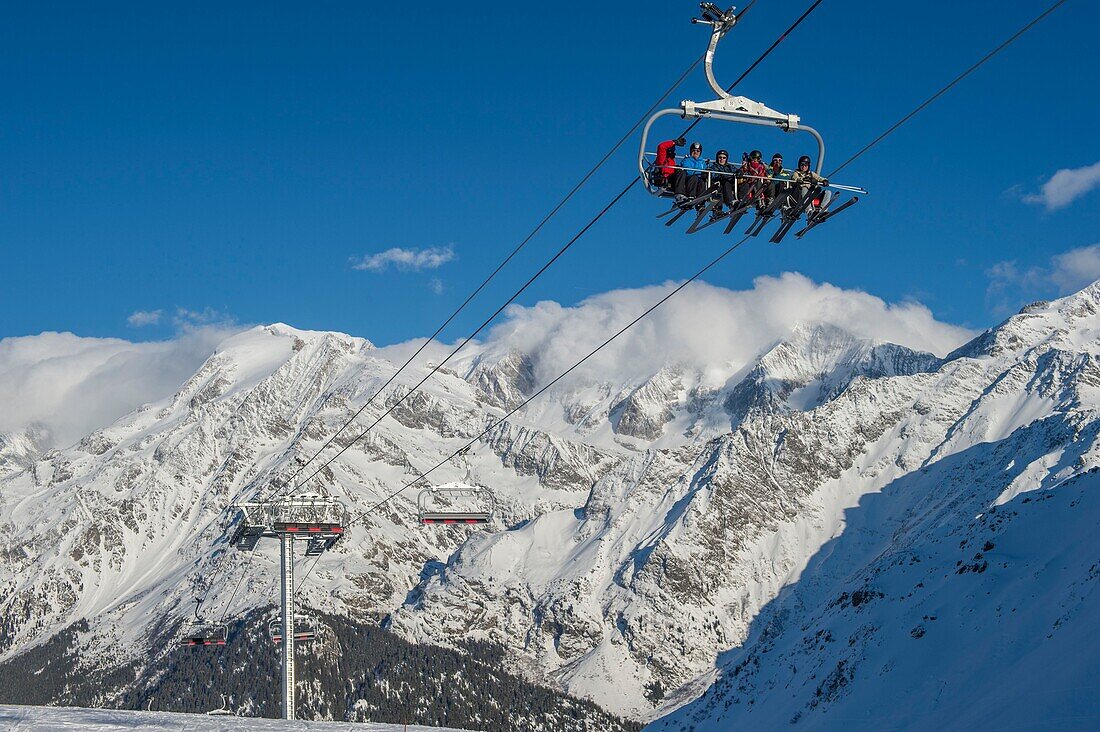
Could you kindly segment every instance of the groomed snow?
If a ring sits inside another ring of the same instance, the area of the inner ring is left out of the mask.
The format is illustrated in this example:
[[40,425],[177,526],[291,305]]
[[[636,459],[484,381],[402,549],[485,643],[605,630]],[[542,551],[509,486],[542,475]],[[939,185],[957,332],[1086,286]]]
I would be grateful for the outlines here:
[[282,720],[158,712],[57,707],[12,706],[0,705],[0,729],[16,732],[127,732],[161,730],[175,730],[190,732],[293,732],[353,730],[357,732],[473,732],[446,728],[393,724],[286,721]]

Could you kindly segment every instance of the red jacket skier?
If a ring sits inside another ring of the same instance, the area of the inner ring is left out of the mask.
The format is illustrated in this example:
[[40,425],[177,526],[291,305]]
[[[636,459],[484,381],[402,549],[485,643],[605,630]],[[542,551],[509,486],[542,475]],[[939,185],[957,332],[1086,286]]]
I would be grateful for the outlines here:
[[668,140],[659,144],[657,150],[656,165],[666,181],[671,178],[675,171],[676,161],[676,147],[686,145],[686,140],[682,137],[675,140]]

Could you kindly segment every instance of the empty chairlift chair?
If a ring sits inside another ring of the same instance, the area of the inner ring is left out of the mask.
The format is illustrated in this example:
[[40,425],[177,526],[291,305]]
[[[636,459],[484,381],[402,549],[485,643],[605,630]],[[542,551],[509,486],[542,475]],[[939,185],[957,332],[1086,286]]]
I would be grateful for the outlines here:
[[187,646],[224,646],[227,641],[227,626],[207,623],[201,621],[192,623],[186,628],[180,640],[180,645]]
[[[299,643],[313,641],[316,637],[316,632],[312,620],[306,615],[297,614],[295,617],[294,642]],[[278,644],[282,642],[282,623],[280,619],[276,619],[269,623],[269,634],[273,643]]]
[[419,522],[423,524],[486,524],[491,521],[495,512],[495,498],[490,490],[485,487],[456,482],[433,486],[429,486],[420,492],[417,501]]

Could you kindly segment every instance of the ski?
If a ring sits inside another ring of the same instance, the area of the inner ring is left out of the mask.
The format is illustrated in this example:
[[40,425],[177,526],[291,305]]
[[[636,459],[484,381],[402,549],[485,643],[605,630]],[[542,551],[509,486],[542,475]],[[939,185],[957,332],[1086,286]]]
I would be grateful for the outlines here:
[[738,208],[730,212],[729,220],[723,234],[727,235],[731,233],[738,223],[748,210],[748,206],[739,206]]
[[797,206],[783,214],[782,221],[779,227],[769,241],[776,244],[780,243],[785,236],[806,210],[813,202],[816,196],[820,194],[822,190],[820,186],[812,186],[805,194]]
[[691,207],[684,207],[679,209],[677,213],[665,222],[665,227],[671,227],[676,221],[690,210],[691,210]]
[[783,197],[777,195],[767,206],[757,211],[756,217],[753,222],[745,233],[749,236],[757,236],[776,215],[776,209],[779,207]]
[[698,230],[701,223],[707,215],[707,214],[711,212],[711,207],[697,208],[697,214],[695,219],[689,226],[686,233],[691,234]]
[[702,195],[674,204],[672,208],[657,215],[657,218],[662,218],[678,211],[682,212],[694,207],[708,199],[714,191],[707,189]]
[[834,216],[858,202],[859,197],[853,197],[832,211],[827,211],[817,217],[804,228],[800,231],[796,233],[796,238],[801,238],[813,228],[825,222]]
[[702,215],[688,228],[687,233],[692,234],[707,228],[728,218],[733,214],[733,209],[725,211],[721,211],[721,204],[717,204],[717,208],[713,207],[706,209],[702,213],[711,212],[711,218],[703,224],[702,219]]
[[655,216],[659,219],[674,213],[680,209],[680,204],[675,202],[671,208]]

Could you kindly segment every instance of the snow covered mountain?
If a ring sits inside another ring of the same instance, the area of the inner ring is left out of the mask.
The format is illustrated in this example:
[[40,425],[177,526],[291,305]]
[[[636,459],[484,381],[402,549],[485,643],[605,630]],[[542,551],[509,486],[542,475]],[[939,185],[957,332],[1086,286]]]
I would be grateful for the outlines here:
[[[921,692],[946,714],[961,705],[963,691],[951,684],[987,654],[979,647],[940,669],[932,658],[982,630],[1044,561],[1066,556],[1066,569],[1042,585],[1064,605],[1055,637],[1081,643],[1096,571],[1086,568],[1088,527],[1097,516],[1085,494],[1098,461],[1096,408],[1100,394],[1100,282],[1069,298],[1029,308],[943,358],[854,333],[831,320],[799,323],[744,358],[711,361],[667,358],[639,370],[581,373],[485,434],[463,464],[450,463],[430,475],[435,483],[465,478],[494,488],[501,516],[487,531],[419,527],[411,490],[364,517],[335,551],[321,557],[303,589],[303,603],[365,623],[382,623],[411,641],[446,644],[471,638],[502,643],[514,671],[666,729],[728,729],[734,722],[790,723],[827,725],[933,671],[949,685]],[[171,398],[144,406],[66,449],[1,448],[0,661],[14,657],[85,617],[90,626],[78,636],[87,667],[141,662],[159,632],[191,613],[195,595],[209,588],[208,614],[235,617],[272,601],[277,560],[273,546],[263,547],[251,562],[224,544],[225,509],[288,477],[377,391],[403,359],[402,349],[377,349],[364,339],[273,324],[230,337]],[[466,443],[553,375],[547,350],[493,340],[462,354],[325,469],[313,484],[346,501],[356,515]],[[435,346],[362,413],[348,434],[359,434],[443,357]],[[1034,637],[1034,651],[1002,657],[1018,672],[1037,672],[1055,648]],[[1014,605],[1021,621],[1010,632],[1029,633],[1046,622],[1035,599]],[[1051,541],[1031,542],[1031,523]],[[1077,654],[1082,673],[1097,654]]]

